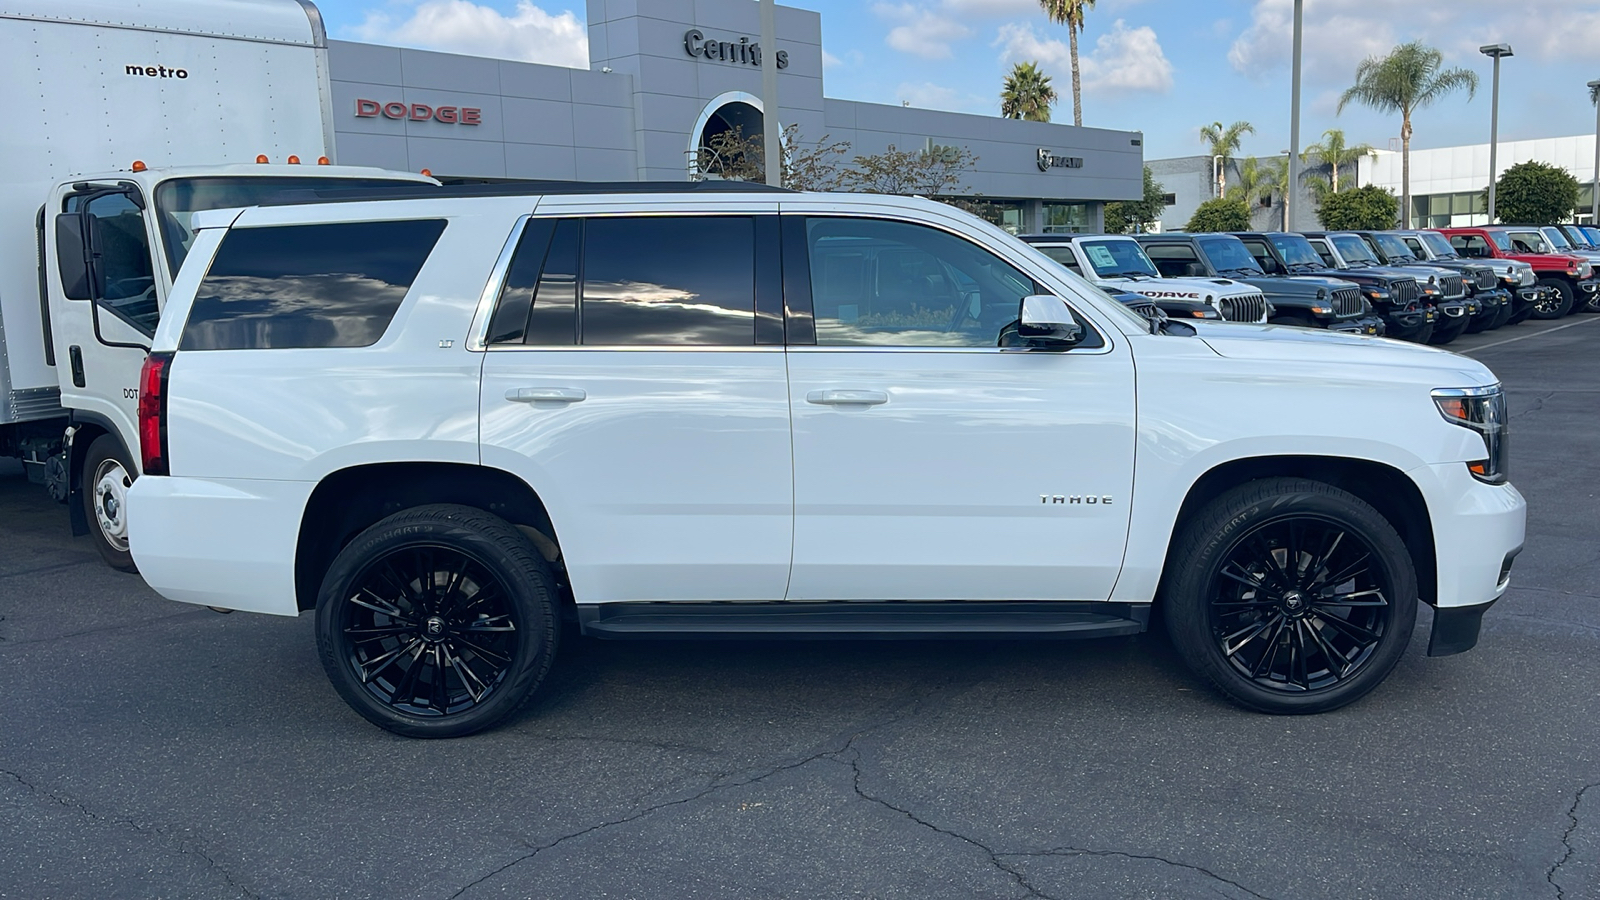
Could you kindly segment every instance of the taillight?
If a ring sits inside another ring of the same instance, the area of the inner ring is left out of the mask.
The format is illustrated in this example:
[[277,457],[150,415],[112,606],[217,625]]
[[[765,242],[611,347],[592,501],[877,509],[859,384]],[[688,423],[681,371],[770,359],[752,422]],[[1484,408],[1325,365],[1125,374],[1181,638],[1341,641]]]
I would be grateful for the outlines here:
[[139,382],[138,421],[143,475],[170,475],[167,443],[167,400],[166,391],[173,354],[169,352],[149,353],[143,364]]

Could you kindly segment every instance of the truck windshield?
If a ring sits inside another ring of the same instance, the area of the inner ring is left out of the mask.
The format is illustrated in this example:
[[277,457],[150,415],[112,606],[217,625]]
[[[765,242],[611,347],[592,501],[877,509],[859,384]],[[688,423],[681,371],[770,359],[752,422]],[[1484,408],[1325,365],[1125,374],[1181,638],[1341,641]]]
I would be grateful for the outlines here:
[[1085,256],[1097,275],[1107,278],[1120,276],[1131,277],[1160,277],[1157,269],[1137,243],[1131,240],[1081,241]]
[[1539,229],[1540,233],[1544,235],[1554,247],[1560,250],[1567,250],[1572,249],[1572,246],[1558,228],[1552,227],[1546,227]]
[[1418,232],[1418,236],[1436,258],[1450,259],[1458,256],[1454,248],[1446,237],[1436,232],[1423,231]]
[[1361,238],[1353,235],[1337,235],[1329,237],[1340,256],[1351,266],[1378,265],[1378,260]]
[[1373,235],[1376,242],[1387,257],[1397,261],[1414,261],[1415,257],[1402,239],[1395,235],[1383,233]]
[[1595,246],[1600,247],[1600,228],[1592,226],[1580,226],[1580,230],[1588,237],[1590,244]]
[[171,179],[161,183],[154,192],[155,205],[170,273],[175,277],[192,243],[193,235],[190,225],[191,213],[204,210],[254,206],[282,192],[338,188],[377,188],[415,185],[423,182],[392,179],[329,177],[238,176]]
[[1263,271],[1249,251],[1239,239],[1234,237],[1211,237],[1199,239],[1198,243],[1201,251],[1217,273],[1223,275],[1242,273],[1246,275],[1264,275]]
[[1276,234],[1269,237],[1273,246],[1291,268],[1308,266],[1319,269],[1324,268],[1324,262],[1305,237],[1295,234]]

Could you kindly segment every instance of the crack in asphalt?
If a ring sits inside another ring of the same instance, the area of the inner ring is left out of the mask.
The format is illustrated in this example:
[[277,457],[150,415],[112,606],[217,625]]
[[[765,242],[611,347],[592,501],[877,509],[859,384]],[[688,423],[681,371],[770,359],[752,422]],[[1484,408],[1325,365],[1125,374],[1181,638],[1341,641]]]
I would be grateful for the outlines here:
[[1525,415],[1542,410],[1544,406],[1544,402],[1554,397],[1559,392],[1552,390],[1539,394],[1526,402],[1533,404],[1511,413],[1508,418],[1514,420]]
[[113,631],[126,631],[141,630],[174,619],[186,617],[200,618],[206,610],[200,609],[192,609],[150,619],[81,630],[53,636],[17,641],[7,641],[10,645],[15,647],[54,642],[77,637]]
[[1568,809],[1566,814],[1571,823],[1562,835],[1561,842],[1565,849],[1561,859],[1551,866],[1547,873],[1547,882],[1555,889],[1557,900],[1564,900],[1565,894],[1564,889],[1556,880],[1557,873],[1570,859],[1575,851],[1571,843],[1571,837],[1578,827],[1579,823],[1577,812],[1587,791],[1600,785],[1600,783],[1592,783],[1584,786],[1577,791],[1573,804]]
[[231,872],[222,866],[202,848],[180,838],[175,838],[156,826],[146,826],[126,817],[108,817],[95,812],[81,802],[59,795],[54,792],[34,784],[17,772],[0,769],[0,776],[8,777],[36,796],[45,798],[63,808],[74,811],[93,822],[110,826],[122,826],[141,836],[152,836],[171,847],[179,854],[191,854],[204,860],[209,868],[220,874],[227,885],[251,900],[257,900],[258,895],[235,880]]
[[1271,898],[1223,876],[1217,874],[1203,867],[1168,859],[1162,856],[1130,853],[1125,851],[1103,850],[1069,847],[1060,847],[1046,851],[1007,853],[1000,854],[1006,856],[1043,857],[1071,857],[1075,856],[1118,857],[1127,859],[1159,862],[1173,867],[1196,872],[1216,881],[1229,886],[1261,900],[1273,900]]

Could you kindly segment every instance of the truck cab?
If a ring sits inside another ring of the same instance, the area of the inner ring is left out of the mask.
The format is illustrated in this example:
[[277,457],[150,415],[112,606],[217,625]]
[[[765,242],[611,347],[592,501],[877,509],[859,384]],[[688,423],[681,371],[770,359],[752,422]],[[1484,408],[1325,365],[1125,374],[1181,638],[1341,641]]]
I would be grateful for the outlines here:
[[1359,285],[1346,280],[1315,276],[1271,275],[1265,272],[1238,238],[1227,234],[1169,232],[1137,236],[1137,240],[1163,276],[1182,278],[1227,278],[1243,282],[1261,290],[1275,310],[1271,323],[1323,328],[1335,331],[1362,334],[1378,334],[1383,325],[1360,295]]
[[1268,320],[1270,305],[1257,287],[1227,278],[1172,278],[1162,274],[1133,237],[1119,235],[1037,234],[1020,236],[1023,240],[1062,266],[1102,288],[1138,294],[1152,302],[1171,319],[1219,319],[1236,322],[1264,323]]

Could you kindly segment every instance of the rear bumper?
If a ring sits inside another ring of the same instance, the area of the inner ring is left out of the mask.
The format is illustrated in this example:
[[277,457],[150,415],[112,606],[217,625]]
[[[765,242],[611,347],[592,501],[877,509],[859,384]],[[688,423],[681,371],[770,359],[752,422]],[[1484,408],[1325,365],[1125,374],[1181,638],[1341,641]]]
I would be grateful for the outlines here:
[[143,476],[135,481],[128,498],[130,549],[143,579],[162,596],[175,601],[228,609],[293,616],[298,614],[294,581],[294,567],[301,516],[315,484],[302,482]]

